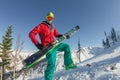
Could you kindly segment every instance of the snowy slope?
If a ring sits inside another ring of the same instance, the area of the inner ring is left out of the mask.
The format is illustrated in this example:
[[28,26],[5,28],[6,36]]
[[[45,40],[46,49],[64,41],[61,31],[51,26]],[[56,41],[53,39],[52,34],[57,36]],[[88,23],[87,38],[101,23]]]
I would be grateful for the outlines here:
[[[59,53],[58,55],[57,62],[57,67],[54,75],[53,80],[120,80],[120,43],[117,43],[117,44],[108,49],[105,50],[101,48],[97,47],[91,48],[92,47],[82,49],[81,56],[81,61],[82,61],[80,64],[77,58],[76,57],[78,53],[77,54],[75,50],[72,54],[74,62],[79,66],[77,68],[72,70],[66,71],[63,66],[63,53]],[[24,79],[25,80],[44,80],[44,75],[43,77],[44,71],[43,74],[39,74],[38,71],[34,70],[36,71],[32,71],[31,74],[27,75]],[[22,80],[23,78],[22,76],[21,76],[16,80]]]

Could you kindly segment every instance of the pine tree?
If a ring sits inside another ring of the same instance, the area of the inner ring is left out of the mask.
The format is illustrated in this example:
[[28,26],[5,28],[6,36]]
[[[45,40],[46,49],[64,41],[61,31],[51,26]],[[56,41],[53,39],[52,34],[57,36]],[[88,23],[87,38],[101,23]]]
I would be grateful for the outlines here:
[[80,40],[78,38],[78,45],[79,57],[79,62],[81,62],[80,55],[81,48],[80,44]]
[[104,30],[105,37],[107,38],[107,34]]
[[2,60],[7,59],[5,58],[9,58],[9,53],[13,52],[12,51],[12,39],[13,39],[11,35],[12,31],[12,26],[9,26],[7,32],[6,30],[6,34],[7,35],[3,36],[2,44],[1,42],[0,45],[2,56]]
[[9,64],[11,59],[10,58],[10,53],[12,53],[12,41],[13,39],[11,35],[12,33],[12,25],[8,26],[8,28],[6,32],[5,36],[1,37],[3,38],[2,43],[0,43],[0,50],[1,48],[0,53],[3,55],[1,57],[3,62],[2,65],[2,69],[3,69],[2,73],[4,74],[5,70],[4,72],[4,69],[9,69],[10,67],[10,65]]
[[112,28],[111,33],[111,38],[114,46],[115,42],[117,42],[117,37],[116,32],[114,28]]
[[106,42],[103,40],[102,43],[105,50],[106,47]]
[[104,34],[106,38],[106,40],[103,40],[102,44],[104,48],[109,48],[111,45],[112,43],[114,46],[115,42],[118,42],[116,41],[120,40],[120,36],[118,31],[117,33],[113,27],[112,28],[110,34],[107,35],[105,31]]
[[104,32],[106,38],[105,42],[103,39],[103,43],[102,41],[104,48],[109,48],[110,46],[110,41],[109,40],[106,32]]
[[110,47],[110,43],[108,38],[106,38],[106,48],[109,48]]

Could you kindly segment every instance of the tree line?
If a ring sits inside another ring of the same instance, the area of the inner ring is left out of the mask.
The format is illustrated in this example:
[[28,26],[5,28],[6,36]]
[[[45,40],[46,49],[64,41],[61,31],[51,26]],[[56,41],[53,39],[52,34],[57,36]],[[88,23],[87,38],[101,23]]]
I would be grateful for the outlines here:
[[116,31],[112,26],[110,33],[105,32],[107,31],[104,32],[105,38],[104,40],[103,38],[102,44],[104,48],[105,49],[111,47],[112,45],[116,45],[114,44],[120,40],[120,36],[119,31]]

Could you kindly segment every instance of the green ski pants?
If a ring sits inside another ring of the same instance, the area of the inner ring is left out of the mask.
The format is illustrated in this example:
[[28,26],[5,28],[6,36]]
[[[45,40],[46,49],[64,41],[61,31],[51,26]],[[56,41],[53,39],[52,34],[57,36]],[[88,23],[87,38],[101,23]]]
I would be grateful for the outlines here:
[[49,53],[46,55],[46,57],[48,64],[47,62],[47,67],[45,71],[45,80],[52,80],[52,79],[54,72],[56,61],[56,52],[59,51],[64,51],[64,64],[65,66],[69,65],[73,63],[71,56],[70,46],[69,45],[64,43],[60,43],[58,46]]

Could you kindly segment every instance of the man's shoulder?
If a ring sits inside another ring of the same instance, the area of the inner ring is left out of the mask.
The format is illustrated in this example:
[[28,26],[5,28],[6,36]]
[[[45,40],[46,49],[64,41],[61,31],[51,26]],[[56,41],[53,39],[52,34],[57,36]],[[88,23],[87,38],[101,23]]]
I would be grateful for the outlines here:
[[43,25],[47,26],[47,23],[44,21],[42,22],[38,25]]
[[54,28],[55,28],[55,25],[53,24],[49,24],[48,22],[44,21],[40,24],[42,25],[51,26]]

